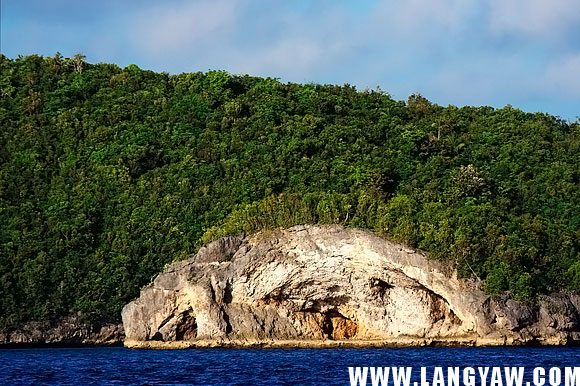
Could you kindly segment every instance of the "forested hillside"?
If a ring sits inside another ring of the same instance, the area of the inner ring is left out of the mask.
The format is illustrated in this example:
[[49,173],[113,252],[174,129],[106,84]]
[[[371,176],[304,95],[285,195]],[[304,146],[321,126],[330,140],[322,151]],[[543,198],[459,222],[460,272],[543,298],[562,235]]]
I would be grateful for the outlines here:
[[382,91],[357,91],[350,86],[281,83],[275,79],[233,75],[218,71],[172,75],[141,70],[136,65],[87,64],[80,55],[72,58],[28,56],[15,59],[0,58],[0,330],[28,321],[75,313],[92,322],[118,320],[121,308],[169,262],[190,256],[203,243],[221,235],[303,223],[336,223],[372,229],[395,241],[426,250],[434,258],[454,261],[462,275],[485,279],[485,288],[492,294],[508,291],[521,300],[557,290],[580,291],[580,127],[546,114],[531,114],[509,107],[497,110],[489,107],[440,107],[415,94],[407,102],[397,101]]

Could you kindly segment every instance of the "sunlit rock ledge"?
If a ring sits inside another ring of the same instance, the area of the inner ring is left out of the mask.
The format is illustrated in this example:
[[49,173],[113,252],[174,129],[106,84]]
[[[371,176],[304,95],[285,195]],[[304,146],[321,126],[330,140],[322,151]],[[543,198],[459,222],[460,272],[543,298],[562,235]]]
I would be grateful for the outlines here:
[[486,295],[475,282],[461,279],[448,263],[428,259],[425,254],[390,242],[368,231],[332,226],[298,226],[285,230],[270,231],[243,238],[230,237],[220,239],[203,248],[191,259],[174,263],[156,277],[151,286],[143,290],[139,298],[125,306],[122,315],[127,347],[142,348],[251,347],[330,347],[452,346],[463,345],[474,346],[540,344],[559,345],[580,342],[580,297],[572,295],[555,294],[544,298],[534,305],[521,304],[507,297],[495,300]]

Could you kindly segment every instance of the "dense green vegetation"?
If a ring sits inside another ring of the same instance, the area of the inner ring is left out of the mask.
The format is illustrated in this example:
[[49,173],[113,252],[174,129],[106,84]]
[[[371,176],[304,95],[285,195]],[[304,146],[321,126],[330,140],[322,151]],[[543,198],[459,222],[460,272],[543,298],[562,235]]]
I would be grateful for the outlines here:
[[382,91],[357,91],[350,86],[284,84],[276,80],[234,75],[219,71],[173,75],[142,70],[133,64],[123,69],[111,64],[87,64],[80,55],[72,59],[56,57],[0,58],[0,330],[26,321],[76,313],[92,321],[118,320],[121,308],[170,261],[190,256],[202,242],[225,234],[305,223],[336,223],[373,229],[394,240],[429,251],[434,258],[452,260],[463,275],[480,277],[491,294],[509,290],[521,300],[555,290],[580,291],[580,127],[546,114],[531,114],[509,107],[498,110],[488,107],[440,107],[415,94],[407,102],[395,101]]

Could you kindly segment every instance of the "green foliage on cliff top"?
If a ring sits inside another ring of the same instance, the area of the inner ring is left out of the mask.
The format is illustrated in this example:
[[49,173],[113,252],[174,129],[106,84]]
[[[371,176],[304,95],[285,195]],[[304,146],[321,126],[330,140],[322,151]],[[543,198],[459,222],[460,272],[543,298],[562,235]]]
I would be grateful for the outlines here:
[[520,298],[561,289],[580,290],[580,128],[545,114],[529,114],[513,108],[465,107],[439,107],[416,95],[406,102],[395,101],[381,91],[358,91],[349,86],[283,84],[276,80],[232,75],[220,71],[174,75],[144,71],[133,64],[123,69],[111,64],[86,64],[82,57],[70,59],[56,57],[31,56],[0,60],[0,330],[29,320],[78,313],[93,321],[118,320],[121,307],[168,262],[191,255],[202,242],[224,234],[305,223],[336,223],[373,229],[393,239],[428,251],[436,259],[451,259],[463,275],[483,278],[490,294],[508,290]]

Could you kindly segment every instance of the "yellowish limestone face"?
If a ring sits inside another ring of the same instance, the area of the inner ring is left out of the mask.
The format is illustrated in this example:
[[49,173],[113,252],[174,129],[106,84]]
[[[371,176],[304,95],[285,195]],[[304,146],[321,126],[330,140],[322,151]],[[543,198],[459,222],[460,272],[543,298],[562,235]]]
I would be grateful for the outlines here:
[[448,264],[428,259],[425,254],[390,242],[370,232],[333,226],[300,226],[256,235],[242,239],[231,237],[219,240],[203,248],[193,258],[175,263],[158,276],[150,287],[143,290],[139,298],[125,307],[122,316],[127,339],[125,344],[130,347],[293,347],[467,345],[521,344],[532,341],[550,343],[575,339],[568,332],[554,328],[553,317],[565,318],[569,316],[547,314],[548,304],[540,304],[540,311],[507,299],[495,301],[483,293],[475,282],[459,279],[456,273]]

